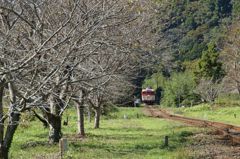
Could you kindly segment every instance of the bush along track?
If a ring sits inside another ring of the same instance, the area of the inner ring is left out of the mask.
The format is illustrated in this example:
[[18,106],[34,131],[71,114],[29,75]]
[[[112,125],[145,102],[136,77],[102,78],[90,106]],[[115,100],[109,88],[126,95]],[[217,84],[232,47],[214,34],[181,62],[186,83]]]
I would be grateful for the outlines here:
[[222,123],[220,122],[216,122],[198,119],[186,117],[178,115],[172,114],[163,109],[159,109],[154,107],[146,107],[145,110],[145,114],[149,116],[159,118],[163,118],[176,121],[183,122],[183,123],[195,126],[202,127],[207,127],[216,130],[217,134],[222,136],[225,139],[231,141],[232,145],[240,145],[240,127],[229,124]]

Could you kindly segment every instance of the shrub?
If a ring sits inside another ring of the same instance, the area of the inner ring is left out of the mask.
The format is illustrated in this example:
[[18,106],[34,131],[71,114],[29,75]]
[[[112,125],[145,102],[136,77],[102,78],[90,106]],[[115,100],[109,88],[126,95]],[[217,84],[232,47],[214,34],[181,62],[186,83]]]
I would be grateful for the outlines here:
[[187,101],[187,100],[191,101],[191,100],[197,98],[193,96],[196,96],[193,91],[196,86],[196,85],[193,74],[188,72],[183,72],[185,73],[180,72],[182,73],[174,73],[169,80],[170,81],[167,81],[164,87],[164,91],[163,104],[166,106],[177,106],[179,107],[182,103],[183,101]]

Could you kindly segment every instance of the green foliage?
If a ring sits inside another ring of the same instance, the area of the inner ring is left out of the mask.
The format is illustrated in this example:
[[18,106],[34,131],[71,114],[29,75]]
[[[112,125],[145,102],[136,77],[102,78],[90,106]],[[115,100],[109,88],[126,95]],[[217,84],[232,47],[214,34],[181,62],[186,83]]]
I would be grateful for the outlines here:
[[191,61],[186,61],[182,63],[184,64],[182,64],[184,68],[185,71],[186,69],[186,71],[194,73],[198,67],[199,60],[195,60]]
[[181,62],[194,60],[200,58],[201,58],[203,52],[204,52],[208,49],[207,44],[214,40],[217,43],[221,41],[226,33],[226,28],[231,24],[233,16],[237,16],[236,14],[240,15],[240,2],[237,0],[184,0],[180,1],[172,0],[167,1],[156,1],[160,4],[158,8],[158,13],[155,20],[158,21],[158,26],[156,26],[158,31],[157,46],[160,53],[164,53],[168,56],[172,56],[172,58],[167,58],[171,61],[164,65],[168,65],[174,63],[177,61],[181,61]]
[[111,103],[107,103],[103,106],[102,111],[102,115],[107,115],[111,113],[112,112],[117,112],[118,110],[117,106]]
[[216,45],[213,43],[209,43],[208,48],[208,50],[204,51],[202,56],[199,62],[198,69],[195,73],[198,79],[203,78],[210,79],[214,82],[215,82],[223,78],[224,74],[224,71],[222,67],[222,63],[219,60],[219,53],[217,49],[216,50]]
[[239,18],[240,14],[240,1],[238,0],[232,0],[233,2],[232,1],[233,5],[233,14],[234,18]]
[[125,119],[123,118],[130,119],[139,119],[144,117],[144,114],[142,114],[141,109],[137,109],[125,108],[122,107],[120,110],[118,107],[118,111],[115,111],[110,113],[105,116],[102,117],[105,119]]
[[164,91],[163,104],[165,106],[172,106],[170,107],[180,106],[180,104],[184,101],[188,100],[193,100],[194,103],[193,96],[195,96],[193,91],[196,85],[193,74],[188,72],[183,72],[185,73],[174,73],[171,77],[166,83],[164,87]]
[[157,72],[158,73],[155,73],[149,78],[145,80],[143,86],[142,86],[143,88],[150,87],[151,87],[156,90],[156,89],[162,87],[160,88],[164,87],[166,80],[166,79],[161,73]]
[[[157,8],[158,12],[154,20],[158,22],[156,27],[157,36],[157,42],[156,51],[162,59],[163,68],[168,70],[168,76],[164,77],[169,77],[172,72],[194,72],[194,77],[196,82],[202,78],[206,80],[212,80],[212,82],[219,82],[225,74],[222,68],[222,64],[219,60],[219,50],[217,49],[224,40],[228,27],[240,14],[240,2],[236,0],[172,0],[167,1],[155,0],[156,3],[161,4]],[[200,100],[199,95],[194,94],[193,91],[194,87],[190,88],[179,81],[185,81],[175,75],[174,75],[168,81],[163,78],[165,82],[162,82],[161,86],[164,90],[164,105],[169,106],[191,105]],[[146,80],[143,87],[150,86],[156,89],[157,85],[152,76]],[[182,80],[173,80],[174,76]]]

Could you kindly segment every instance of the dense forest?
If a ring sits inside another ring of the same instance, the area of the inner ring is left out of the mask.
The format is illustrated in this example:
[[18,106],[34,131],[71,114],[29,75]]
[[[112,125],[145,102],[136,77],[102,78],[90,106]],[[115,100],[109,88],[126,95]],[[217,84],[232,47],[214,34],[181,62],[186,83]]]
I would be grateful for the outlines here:
[[174,0],[170,1],[156,1],[156,14],[151,23],[155,26],[152,30],[156,37],[155,46],[153,50],[154,54],[158,57],[157,61],[150,72],[146,74],[147,78],[144,83],[143,87],[150,86],[161,91],[162,97],[162,102],[166,105],[171,106],[190,105],[201,102],[208,101],[214,101],[221,93],[239,93],[239,83],[237,70],[239,63],[234,66],[230,66],[238,59],[229,58],[233,56],[239,56],[239,51],[236,55],[233,48],[237,48],[236,40],[240,39],[234,35],[240,34],[237,28],[240,14],[240,2],[236,0],[185,0],[181,1]]

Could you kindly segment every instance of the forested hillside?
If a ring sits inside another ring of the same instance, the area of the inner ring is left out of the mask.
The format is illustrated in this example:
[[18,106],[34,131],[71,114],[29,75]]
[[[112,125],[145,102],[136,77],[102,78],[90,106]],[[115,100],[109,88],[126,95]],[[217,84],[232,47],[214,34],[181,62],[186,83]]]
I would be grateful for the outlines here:
[[239,8],[240,2],[236,0],[188,0],[180,1],[172,0],[167,2],[163,1],[158,2],[159,5],[157,11],[156,19],[157,23],[155,31],[158,35],[156,43],[156,52],[171,55],[173,56],[172,60],[177,61],[184,61],[193,60],[201,57],[202,52],[207,49],[207,44],[210,42],[220,42],[226,34],[227,29],[232,23],[240,15]]
[[[150,86],[162,90],[162,94],[165,94],[162,101],[167,105],[175,105],[195,103],[202,101],[213,101],[222,91],[219,90],[221,83],[226,88],[224,93],[235,92],[238,87],[236,83],[240,83],[236,79],[237,75],[232,73],[230,76],[235,76],[230,85],[228,81],[226,84],[227,79],[229,79],[230,66],[227,66],[227,61],[231,60],[225,56],[229,55],[231,51],[228,49],[226,54],[226,47],[229,46],[229,39],[232,31],[239,36],[236,29],[234,30],[238,24],[240,13],[240,1],[236,0],[185,0],[181,1],[175,0],[170,1],[156,1],[155,17],[152,20],[152,25],[156,27],[151,31],[155,34],[155,46],[153,52],[158,58],[156,64],[153,68],[153,74],[148,74],[148,76],[143,87]],[[215,87],[213,92],[206,95],[207,89],[210,86]],[[240,37],[234,37],[238,39]]]

